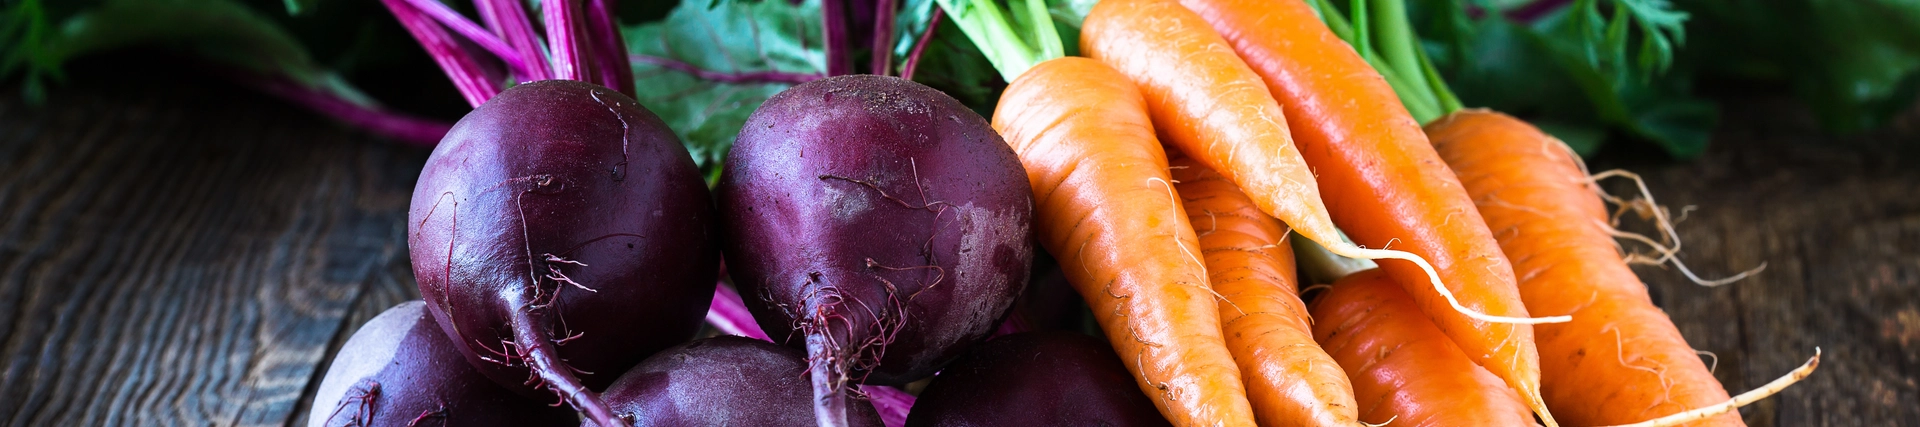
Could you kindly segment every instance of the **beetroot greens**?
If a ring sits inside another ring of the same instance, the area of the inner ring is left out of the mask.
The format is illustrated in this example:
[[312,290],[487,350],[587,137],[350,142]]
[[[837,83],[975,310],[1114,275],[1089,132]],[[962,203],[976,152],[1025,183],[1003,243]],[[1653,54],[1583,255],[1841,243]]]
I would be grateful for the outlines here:
[[819,424],[845,425],[845,393],[848,383],[897,385],[927,376],[991,331],[1027,282],[1032,253],[1032,202],[1026,176],[1013,152],[982,118],[947,95],[916,83],[892,77],[860,75],[833,77],[803,84],[772,97],[751,115],[735,142],[716,190],[726,232],[727,265],[759,325],[777,341],[807,349]]

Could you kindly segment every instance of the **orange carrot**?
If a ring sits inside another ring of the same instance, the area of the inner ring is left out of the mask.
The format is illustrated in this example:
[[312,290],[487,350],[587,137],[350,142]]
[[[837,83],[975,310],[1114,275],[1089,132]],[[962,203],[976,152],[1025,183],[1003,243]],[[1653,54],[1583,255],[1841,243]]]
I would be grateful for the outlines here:
[[[1302,0],[1180,0],[1222,35],[1262,80],[1283,109],[1295,143],[1316,174],[1330,215],[1358,244],[1404,250],[1430,261],[1460,304],[1480,312],[1513,317],[1527,317],[1510,264],[1451,170],[1445,165],[1385,80],[1347,44],[1334,35]],[[1531,328],[1463,314],[1448,295],[1424,284],[1432,274],[1404,263],[1381,263],[1437,326],[1471,357],[1513,387],[1549,426],[1557,425],[1539,395],[1539,361]],[[1537,320],[1566,321],[1563,316]]]
[[[1537,326],[1537,347],[1542,357],[1542,389],[1547,403],[1561,420],[1573,425],[1608,425],[1638,422],[1727,401],[1729,396],[1667,316],[1652,303],[1646,289],[1621,256],[1609,231],[1608,214],[1594,184],[1565,145],[1530,125],[1506,115],[1483,110],[1462,110],[1428,124],[1427,130],[1440,154],[1459,176],[1522,279],[1520,293],[1531,313],[1572,314],[1573,322]],[[1744,426],[1735,411],[1691,425]]]
[[1533,426],[1533,418],[1519,396],[1492,373],[1474,363],[1458,346],[1444,336],[1393,278],[1379,269],[1358,272],[1343,278],[1315,300],[1311,307],[1314,337],[1351,377],[1362,421],[1399,427],[1418,426]]
[[1175,187],[1197,236],[1212,288],[1222,299],[1219,311],[1226,343],[1247,382],[1248,396],[1260,425],[1358,426],[1352,387],[1336,362],[1313,340],[1308,312],[1297,293],[1293,252],[1287,241],[1288,227],[1254,207],[1252,200],[1218,173],[1175,151],[1171,164]]
[[1195,236],[1174,193],[1165,154],[1156,137],[1140,93],[1125,77],[1094,61],[1082,58],[1060,58],[1041,63],[1013,81],[1000,99],[991,122],[1019,155],[1033,187],[1041,244],[1058,259],[1070,283],[1080,293],[1137,382],[1165,416],[1176,425],[1253,425],[1254,418],[1239,371],[1222,337],[1218,310],[1198,253]]

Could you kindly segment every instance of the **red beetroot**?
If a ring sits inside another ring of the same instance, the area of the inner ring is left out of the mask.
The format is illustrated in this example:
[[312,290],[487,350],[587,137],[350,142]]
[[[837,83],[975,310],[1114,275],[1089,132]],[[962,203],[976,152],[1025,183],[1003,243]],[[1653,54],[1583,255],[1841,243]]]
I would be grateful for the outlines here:
[[[613,411],[636,426],[810,426],[815,423],[803,354],[798,350],[755,339],[725,335],[696,341],[662,351],[621,376],[602,396]],[[865,401],[856,401],[847,408],[851,425],[879,427],[881,422],[874,408]]]
[[727,265],[759,324],[775,340],[808,349],[818,417],[822,425],[844,425],[844,389],[847,383],[894,385],[926,377],[993,330],[1028,280],[1032,254],[1032,201],[1026,175],[1014,153],[985,120],[950,97],[926,86],[893,77],[859,75],[828,78],[796,86],[769,99],[748,119],[729,156],[716,192],[726,230]]
[[930,426],[951,427],[974,426],[1165,426],[1169,424],[1140,390],[1118,356],[1105,341],[1078,334],[1058,331],[1020,333],[998,337],[976,346],[937,375],[919,397],[906,423],[908,427]]
[[571,426],[579,424],[574,412],[527,399],[493,383],[473,369],[428,316],[421,301],[411,301],[389,309],[360,327],[346,342],[322,380],[310,411],[309,427],[380,426]]
[[604,424],[615,424],[592,390],[605,387],[628,368],[657,351],[690,339],[698,328],[714,289],[717,260],[709,195],[688,153],[664,124],[630,98],[600,86],[576,81],[550,80],[523,84],[501,92],[458,122],[432,154],[413,193],[408,225],[410,255],[421,292],[434,318],[475,368],[496,382],[527,396],[557,396]]

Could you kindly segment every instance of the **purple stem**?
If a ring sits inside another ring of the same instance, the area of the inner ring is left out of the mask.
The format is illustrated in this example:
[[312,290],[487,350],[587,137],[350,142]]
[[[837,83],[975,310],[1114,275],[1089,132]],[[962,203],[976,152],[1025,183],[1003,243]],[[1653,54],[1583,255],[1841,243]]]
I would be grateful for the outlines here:
[[797,73],[774,71],[746,72],[722,72],[703,69],[692,64],[669,58],[635,54],[629,56],[630,61],[652,65],[692,75],[698,79],[728,83],[774,83],[799,84],[826,77],[819,74]]
[[771,340],[758,325],[747,309],[741,296],[731,287],[721,283],[716,288],[714,297],[709,312],[706,316],[706,321],[725,333],[763,340]]
[[927,27],[919,37],[904,64],[900,77],[904,79],[911,80],[918,63],[926,47],[930,44],[930,40],[934,37],[943,17],[943,9],[935,8],[930,16]]
[[1510,20],[1523,23],[1532,23],[1572,3],[1572,0],[1537,0],[1527,4],[1506,10],[1503,14]]
[[626,55],[626,46],[613,18],[618,15],[614,8],[617,3],[607,0],[591,0],[588,9],[588,19],[590,26],[589,36],[593,38],[591,45],[595,48],[594,58],[602,85],[632,97],[636,96],[631,65],[620,60]]
[[995,331],[991,333],[990,337],[996,337],[1024,332],[1032,329],[1020,312],[1016,310],[1008,315],[1006,319],[996,327]]
[[871,73],[878,75],[889,75],[892,70],[892,44],[894,37],[895,4],[894,0],[878,0],[876,3],[874,27],[872,37],[872,50]]
[[[770,341],[767,335],[760,329],[738,293],[728,285],[722,283],[717,286],[706,321],[723,333]],[[916,397],[897,388],[884,386],[863,386],[859,389],[865,393],[887,427],[902,427]]]
[[850,74],[852,66],[847,48],[848,44],[847,26],[844,0],[822,0],[823,33],[823,41],[827,64],[827,76],[836,76]]
[[500,91],[499,83],[486,79],[480,65],[439,25],[403,0],[382,0],[393,15],[433,57],[471,106],[477,107]]
[[860,386],[861,391],[866,394],[879,415],[884,426],[889,427],[903,427],[912,407],[917,397],[897,388],[884,386]]
[[429,147],[436,145],[452,127],[450,123],[389,111],[376,106],[368,106],[352,103],[329,92],[280,78],[249,75],[236,79],[263,92],[276,96],[358,128],[414,145]]
[[522,76],[527,74],[525,61],[519,53],[501,39],[437,0],[405,0],[411,5],[424,14],[471,41],[501,59],[511,69]]
[[572,0],[543,0],[544,22],[551,51],[551,59],[556,79],[588,81],[587,76],[591,74],[591,66],[583,55],[591,51],[586,40],[581,39],[578,26],[581,18],[580,2]]
[[474,0],[475,6],[487,26],[517,52],[523,60],[524,73],[521,77],[527,81],[547,80],[552,78],[552,72],[546,61],[545,47],[534,30],[522,3],[518,0]]

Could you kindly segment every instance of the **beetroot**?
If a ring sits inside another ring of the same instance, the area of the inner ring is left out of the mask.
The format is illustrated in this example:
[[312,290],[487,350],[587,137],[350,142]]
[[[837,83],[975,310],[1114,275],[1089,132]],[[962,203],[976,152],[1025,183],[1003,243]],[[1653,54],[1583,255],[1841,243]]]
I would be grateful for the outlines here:
[[[620,377],[602,397],[616,414],[638,426],[808,426],[815,425],[806,373],[807,365],[801,351],[755,339],[724,335],[692,342],[656,354]],[[881,426],[878,415],[868,402],[858,401],[849,407],[848,413],[852,426]]]
[[1025,172],[1012,151],[984,119],[943,93],[919,84],[892,77],[858,75],[829,78],[799,85],[770,98],[750,116],[730,153],[716,192],[726,233],[727,265],[759,324],[777,341],[807,348],[821,425],[842,425],[843,389],[848,382],[894,385],[925,377],[989,333],[1027,283],[1032,255],[1032,200]]
[[906,426],[1038,426],[1042,425],[1169,426],[1106,342],[1088,336],[1066,332],[1028,332],[998,337],[976,346],[937,375],[917,399]]
[[493,383],[473,369],[428,316],[421,301],[412,301],[392,307],[362,326],[349,338],[321,381],[308,423],[310,427],[376,426],[571,426],[579,424],[574,412],[527,399]]
[[552,80],[528,83],[505,90],[460,120],[431,155],[414,191],[409,218],[409,248],[418,285],[432,315],[475,368],[496,382],[530,397],[547,388],[594,419],[610,419],[592,390],[608,386],[619,374],[655,352],[693,337],[713,293],[718,260],[709,195],[690,157],[666,125],[631,99],[604,87],[577,81]]

